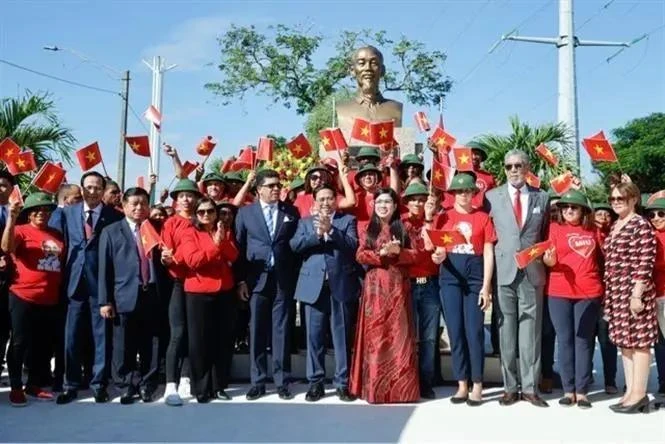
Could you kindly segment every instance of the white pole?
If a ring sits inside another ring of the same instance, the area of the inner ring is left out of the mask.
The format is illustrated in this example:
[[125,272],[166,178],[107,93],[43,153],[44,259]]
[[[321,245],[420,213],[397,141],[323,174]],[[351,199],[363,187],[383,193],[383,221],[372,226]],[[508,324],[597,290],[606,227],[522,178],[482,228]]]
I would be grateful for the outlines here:
[[[154,170],[154,160],[155,152],[159,150],[158,141],[158,131],[154,125],[155,124],[150,124],[150,130],[149,139],[151,155],[149,159],[148,174],[149,176],[153,174]],[[152,82],[151,105],[156,107],[156,101],[157,95],[156,91],[157,85],[158,62],[157,63],[158,57],[154,56],[152,62],[151,68],[152,74]],[[157,107],[158,110],[161,114],[161,109]]]
[[566,124],[570,130],[573,137],[572,149],[566,153],[568,156],[575,159],[576,165],[580,166],[579,151],[579,142],[576,81],[575,47],[573,9],[573,0],[560,0],[559,5],[559,35],[560,43],[558,50],[558,121]]

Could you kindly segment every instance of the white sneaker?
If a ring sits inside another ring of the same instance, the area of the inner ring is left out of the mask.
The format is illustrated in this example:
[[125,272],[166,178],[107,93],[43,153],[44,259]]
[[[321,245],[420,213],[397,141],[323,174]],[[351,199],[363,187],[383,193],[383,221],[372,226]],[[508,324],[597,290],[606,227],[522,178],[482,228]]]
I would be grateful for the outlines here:
[[187,397],[191,396],[191,390],[190,379],[187,377],[182,377],[180,380],[178,387],[178,392],[181,397]]

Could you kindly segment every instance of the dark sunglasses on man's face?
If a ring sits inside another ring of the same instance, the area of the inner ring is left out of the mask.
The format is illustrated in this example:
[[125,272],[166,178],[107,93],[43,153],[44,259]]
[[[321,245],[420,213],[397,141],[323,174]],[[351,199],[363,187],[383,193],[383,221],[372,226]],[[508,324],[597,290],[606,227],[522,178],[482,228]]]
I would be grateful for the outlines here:
[[656,210],[658,211],[651,211],[648,213],[648,217],[649,219],[653,219],[657,217],[660,218],[665,218],[665,211],[661,210]]
[[519,170],[520,170],[523,168],[523,164],[519,163],[514,163],[516,164],[505,164],[504,167],[507,171],[510,171],[514,169]]
[[280,189],[282,188],[282,184],[278,182],[277,183],[263,184],[262,186],[267,188],[274,189]]
[[216,214],[217,210],[215,209],[200,209],[196,211],[197,215],[201,216],[205,215],[209,215]]

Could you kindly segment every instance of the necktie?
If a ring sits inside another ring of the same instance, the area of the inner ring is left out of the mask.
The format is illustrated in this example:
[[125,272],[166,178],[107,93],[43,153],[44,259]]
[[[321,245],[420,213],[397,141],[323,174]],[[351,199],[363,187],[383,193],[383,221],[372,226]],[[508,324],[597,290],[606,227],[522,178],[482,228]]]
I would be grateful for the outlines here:
[[3,206],[0,206],[0,227],[4,227],[6,224],[6,219],[7,221],[6,214],[7,216],[6,210],[7,209]]
[[93,235],[93,210],[87,210],[87,217],[84,225],[86,238],[87,240],[91,238]]
[[519,190],[517,190],[513,204],[514,212],[518,227],[522,228],[522,205],[520,196],[521,194]]
[[138,223],[135,227],[135,240],[136,240],[139,258],[140,273],[141,279],[143,285],[147,285],[150,280],[150,274],[149,261],[145,252]]
[[[271,240],[273,240],[275,235],[274,220],[274,214],[275,208],[271,205],[265,209],[265,218],[270,237]],[[271,251],[268,263],[269,266],[272,267],[274,266],[274,256],[271,249]]]

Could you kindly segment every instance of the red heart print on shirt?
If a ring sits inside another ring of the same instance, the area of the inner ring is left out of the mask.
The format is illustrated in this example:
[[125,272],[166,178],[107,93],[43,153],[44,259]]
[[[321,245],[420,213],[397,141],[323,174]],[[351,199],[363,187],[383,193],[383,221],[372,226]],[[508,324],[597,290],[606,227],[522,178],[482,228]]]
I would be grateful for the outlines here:
[[571,234],[568,238],[568,243],[571,249],[576,253],[585,258],[587,258],[594,252],[596,245],[596,241],[594,237],[590,235]]

